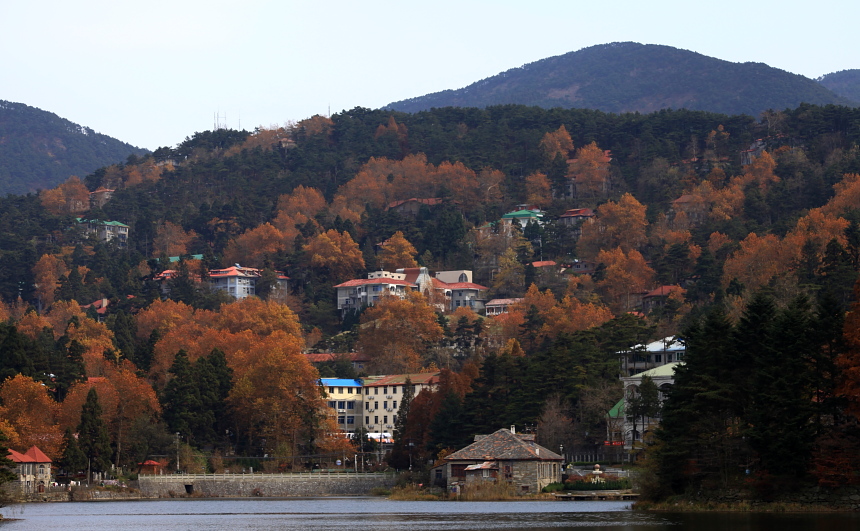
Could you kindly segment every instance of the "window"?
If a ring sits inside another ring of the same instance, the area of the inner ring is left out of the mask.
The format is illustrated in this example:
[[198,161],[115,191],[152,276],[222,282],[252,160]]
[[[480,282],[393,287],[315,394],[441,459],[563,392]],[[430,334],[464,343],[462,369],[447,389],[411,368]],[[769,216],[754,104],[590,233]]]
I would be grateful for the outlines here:
[[353,389],[354,388],[350,387],[346,389],[348,394],[353,394]]
[[365,394],[368,395],[370,390],[370,388],[365,388]]
[[393,401],[392,403],[392,407],[393,409],[397,409],[397,401]]
[[392,422],[396,424],[397,422],[397,415],[393,415],[392,420]]
[[344,424],[345,422],[345,416],[341,415],[339,415],[337,419],[338,419],[337,422],[339,424]]
[[388,417],[386,414],[383,418],[383,424],[388,424]]
[[374,416],[374,424],[378,424],[379,421],[378,420],[379,417],[378,416]]
[[383,407],[384,409],[388,409],[388,401],[383,401]]
[[334,387],[329,387],[329,394],[334,394],[335,392]]
[[397,394],[398,386],[393,386],[392,390],[392,394]]
[[336,408],[336,402],[334,401],[328,401],[328,407],[332,408]]
[[376,402],[375,403],[374,409],[378,409],[379,407],[379,403],[378,401]]
[[655,354],[654,357],[654,361],[657,363],[661,363],[662,361],[662,355],[660,354]]
[[374,394],[377,395],[379,394],[379,389],[378,387],[374,387]]
[[383,394],[388,394],[388,386],[384,386],[383,389]]
[[344,393],[343,389],[344,389],[343,387],[339,387],[338,390],[338,394],[342,394]]
[[355,423],[355,417],[353,416],[347,416],[346,419],[346,424],[349,425],[354,425]]
[[355,402],[353,401],[348,401],[346,404],[346,409],[350,410],[354,410],[355,408]]
[[365,418],[365,424],[369,425],[370,423],[370,418],[371,417],[367,416]]
[[365,404],[365,408],[369,410],[370,408],[370,402],[366,402]]
[[344,401],[338,401],[337,404],[337,408],[340,409],[345,409],[346,407],[346,402]]
[[451,476],[454,477],[461,478],[465,477],[465,470],[467,466],[466,464],[451,464]]
[[673,360],[673,354],[667,354],[667,363],[671,363]]

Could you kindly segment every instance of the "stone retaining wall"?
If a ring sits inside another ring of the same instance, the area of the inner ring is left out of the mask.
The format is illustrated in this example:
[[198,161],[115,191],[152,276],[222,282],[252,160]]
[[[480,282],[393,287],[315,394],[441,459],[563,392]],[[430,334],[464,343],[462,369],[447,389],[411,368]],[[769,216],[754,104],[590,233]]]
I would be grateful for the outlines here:
[[307,474],[233,474],[235,475],[139,476],[138,487],[142,496],[153,497],[199,496],[206,497],[246,497],[255,496],[278,497],[294,497],[341,495],[367,495],[375,488],[391,488],[397,479],[391,474],[339,474],[335,475]]

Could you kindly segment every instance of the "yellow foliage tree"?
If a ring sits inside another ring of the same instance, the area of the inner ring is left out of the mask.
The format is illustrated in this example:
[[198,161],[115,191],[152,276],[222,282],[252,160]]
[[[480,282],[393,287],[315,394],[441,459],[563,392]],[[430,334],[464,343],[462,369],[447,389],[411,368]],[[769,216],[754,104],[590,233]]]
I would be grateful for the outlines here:
[[600,206],[597,210],[596,220],[592,223],[587,223],[582,226],[582,234],[578,246],[580,251],[586,256],[595,256],[602,249],[611,249],[619,247],[625,252],[636,249],[645,242],[646,229],[648,225],[646,217],[646,207],[640,203],[631,194],[626,193],[616,202],[610,201]]
[[29,377],[19,374],[4,381],[0,387],[0,417],[10,425],[18,437],[19,450],[24,451],[33,445],[37,446],[51,458],[56,459],[61,456],[63,439],[61,431],[56,421],[58,410],[57,404],[49,395],[45,386]]
[[361,250],[353,240],[348,232],[340,233],[332,228],[312,239],[304,248],[305,253],[309,258],[310,265],[315,268],[319,268],[328,271],[335,282],[341,282],[354,277],[357,272],[364,269],[365,263]]
[[411,268],[419,266],[415,258],[417,252],[415,248],[405,237],[401,231],[396,231],[382,246],[381,252],[379,254],[379,260],[383,269],[390,270],[394,270],[400,268]]

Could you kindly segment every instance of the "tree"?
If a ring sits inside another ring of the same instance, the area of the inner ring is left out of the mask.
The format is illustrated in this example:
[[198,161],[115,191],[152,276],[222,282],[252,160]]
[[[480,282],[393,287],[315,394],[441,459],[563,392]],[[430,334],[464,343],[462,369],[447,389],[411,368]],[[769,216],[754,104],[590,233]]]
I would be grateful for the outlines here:
[[645,234],[648,223],[646,216],[646,207],[640,203],[631,194],[626,193],[616,202],[610,201],[601,205],[597,210],[596,220],[591,223],[585,223],[582,227],[582,235],[577,245],[578,250],[585,256],[595,256],[599,251],[620,247],[626,252],[637,249],[646,241]]
[[571,173],[574,178],[577,197],[595,197],[604,195],[608,192],[609,184],[609,159],[602,149],[597,146],[596,142],[591,143],[577,150],[576,157],[571,165]]
[[418,266],[415,257],[417,254],[415,247],[406,239],[401,231],[397,231],[382,245],[382,249],[378,258],[384,270],[394,270],[400,268],[413,268]]
[[103,472],[110,470],[111,460],[110,440],[105,422],[102,418],[102,410],[96,389],[91,387],[87,395],[86,401],[81,410],[81,420],[77,428],[79,447],[88,460],[90,471]]
[[80,447],[77,436],[72,432],[71,428],[67,427],[63,436],[64,450],[60,464],[67,474],[72,475],[76,474],[81,471],[86,469],[88,464],[87,457],[83,452]]
[[[9,453],[7,443],[9,437],[0,429],[0,488],[4,484],[16,480],[18,477],[14,471],[17,466],[8,456]],[[8,495],[5,489],[0,489],[0,506],[4,506],[8,501]]]
[[394,442],[391,455],[388,461],[389,465],[399,469],[405,469],[408,465],[411,469],[412,457],[412,449],[416,441],[411,440],[407,435],[407,427],[409,420],[409,414],[414,392],[411,379],[407,376],[403,388],[403,392],[394,430]]
[[537,205],[543,207],[547,206],[552,200],[552,184],[545,174],[538,172],[529,175],[526,179],[526,199],[527,203]]
[[364,269],[365,263],[361,250],[348,232],[341,232],[331,229],[314,237],[303,249],[312,267],[322,269],[328,273],[330,279],[335,283],[342,282],[355,277],[358,272]]
[[391,295],[383,295],[375,305],[362,312],[358,344],[360,350],[371,358],[370,369],[378,374],[392,374],[414,372],[422,366],[422,355],[427,345],[442,339],[443,332],[436,318],[436,314],[421,293],[409,292],[404,299]]

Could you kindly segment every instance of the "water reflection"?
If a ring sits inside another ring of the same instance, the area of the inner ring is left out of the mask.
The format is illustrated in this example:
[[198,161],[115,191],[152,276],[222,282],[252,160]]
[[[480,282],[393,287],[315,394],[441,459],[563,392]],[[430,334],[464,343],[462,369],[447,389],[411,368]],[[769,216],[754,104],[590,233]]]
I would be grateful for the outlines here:
[[2,509],[3,516],[18,520],[4,523],[2,531],[18,529],[51,528],[136,530],[158,528],[181,529],[225,529],[236,531],[264,529],[313,530],[370,529],[450,530],[528,529],[533,530],[581,530],[590,529],[635,531],[684,530],[709,531],[723,530],[740,531],[757,531],[775,529],[782,531],[860,529],[860,518],[852,514],[822,515],[796,515],[706,514],[656,515],[631,512],[626,502],[400,502],[374,498],[325,498],[321,499],[276,499],[166,500],[125,502],[48,503],[9,507]]

